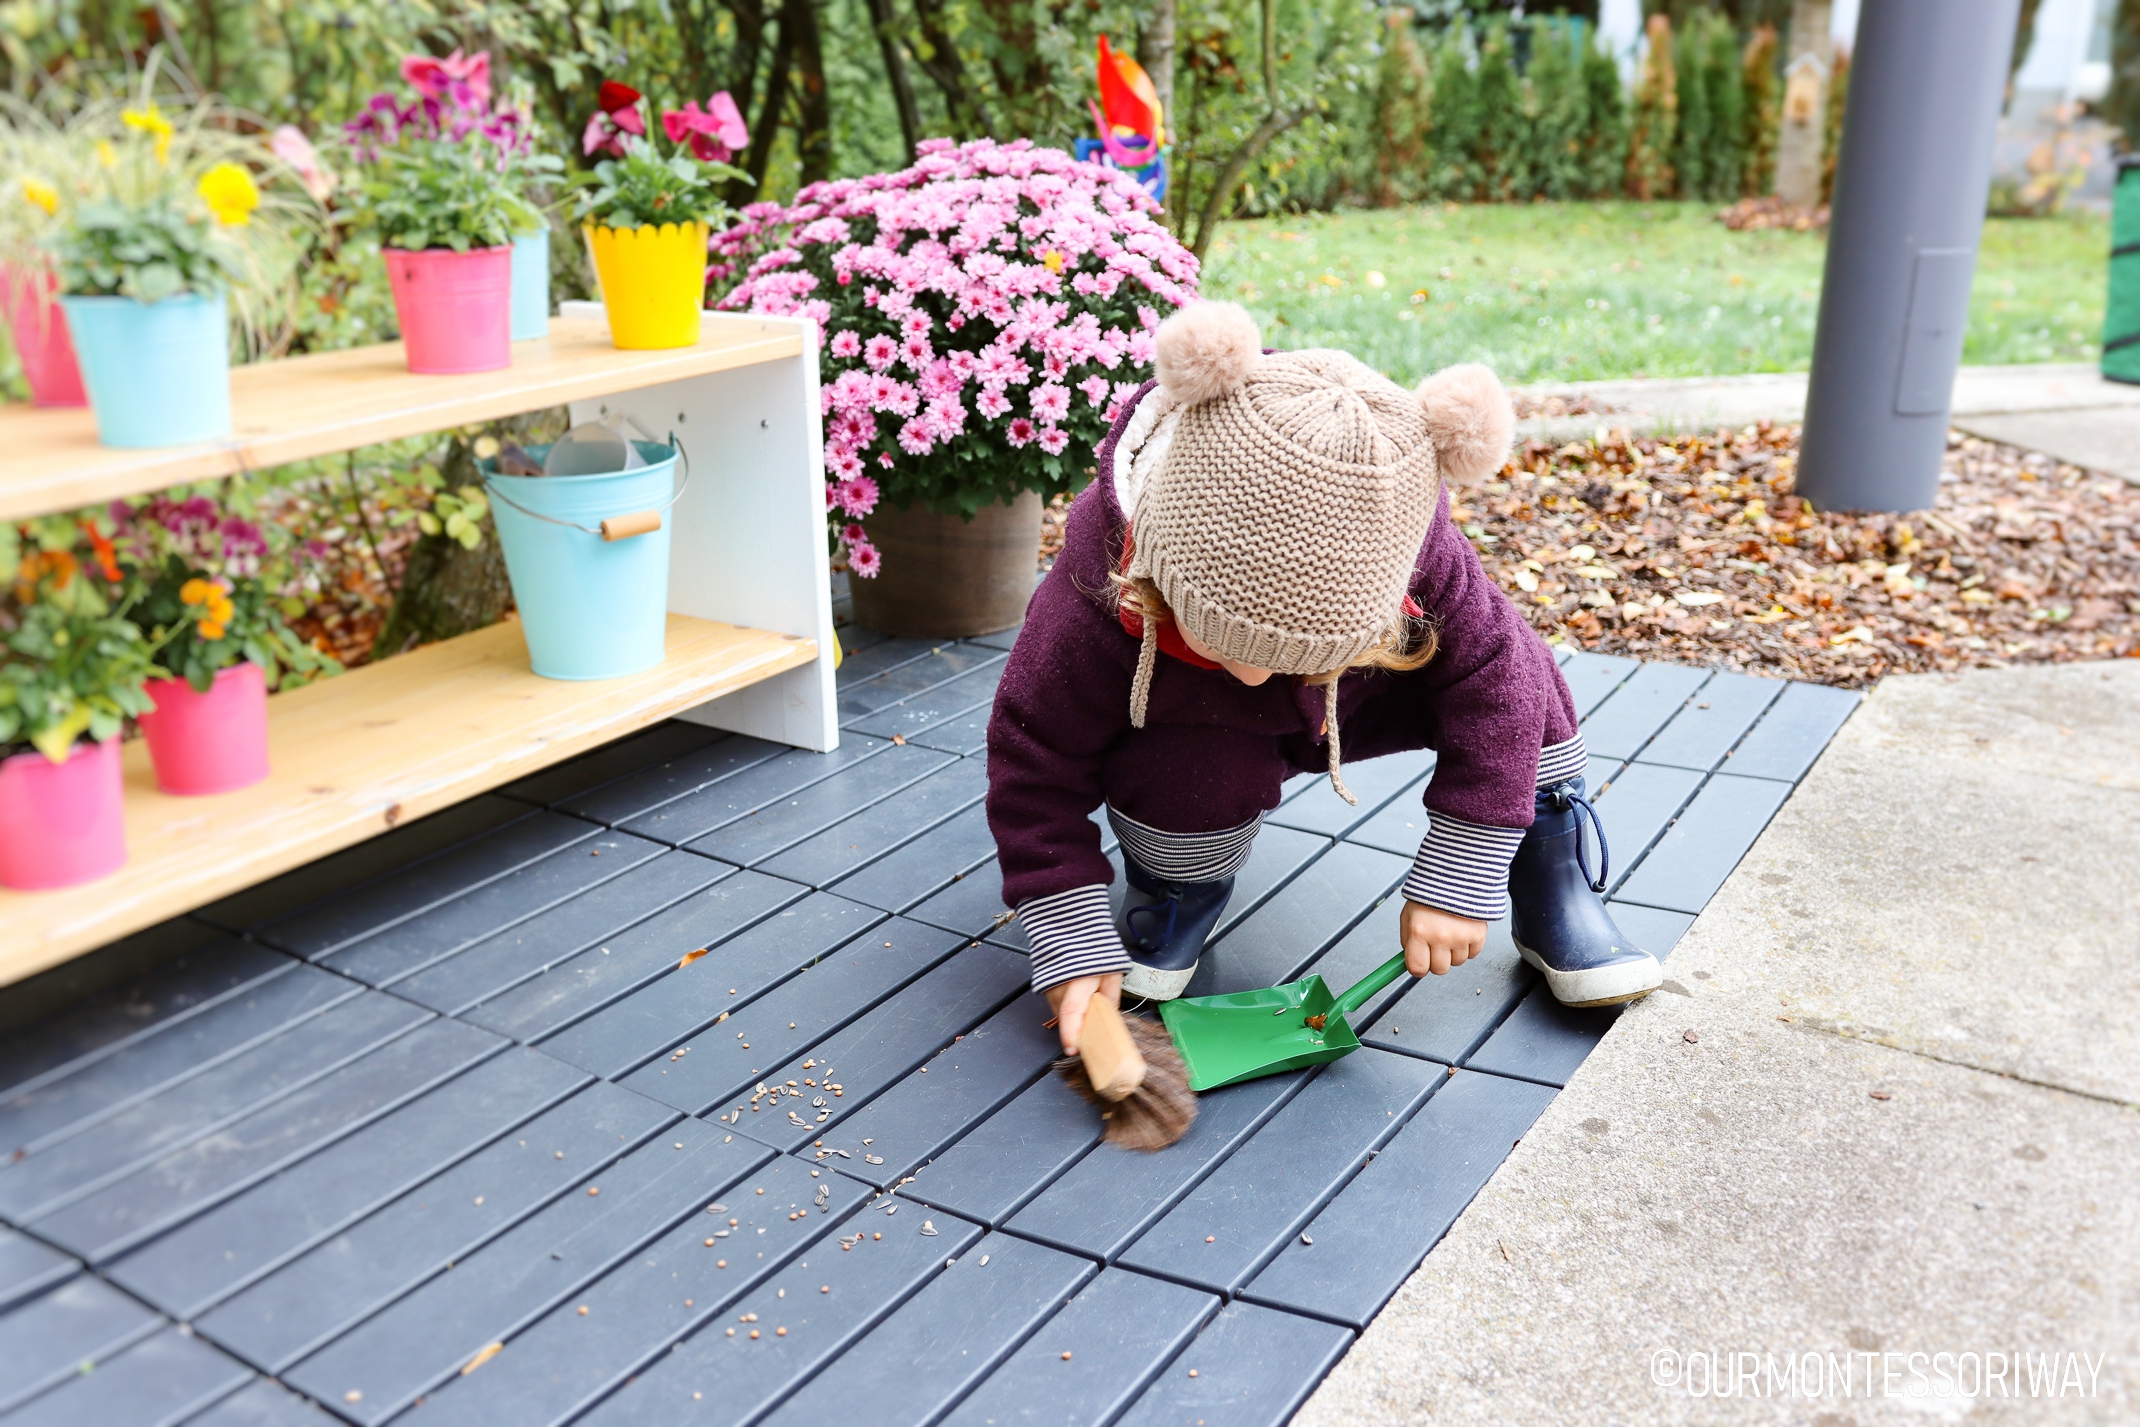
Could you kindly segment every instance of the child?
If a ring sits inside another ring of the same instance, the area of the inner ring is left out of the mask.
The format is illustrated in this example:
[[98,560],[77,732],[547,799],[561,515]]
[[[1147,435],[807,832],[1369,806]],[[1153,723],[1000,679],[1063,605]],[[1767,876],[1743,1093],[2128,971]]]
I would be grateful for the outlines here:
[[[1430,747],[1439,756],[1424,798],[1431,824],[1403,886],[1402,945],[1412,975],[1443,974],[1481,952],[1488,922],[1513,910],[1516,946],[1564,1004],[1596,1006],[1634,1000],[1661,984],[1659,964],[1618,932],[1584,866],[1577,812],[1588,809],[1573,702],[1550,651],[1490,579],[1450,516],[1446,484],[1486,480],[1505,461],[1514,417],[1501,384],[1482,366],[1450,367],[1410,393],[1341,352],[1263,353],[1253,321],[1236,305],[1205,302],[1182,310],[1158,328],[1155,382],[1129,400],[1097,453],[1097,475],[1070,511],[1062,554],[1035,596],[1001,682],[988,732],[988,818],[999,849],[1005,904],[1016,909],[1031,942],[1032,984],[1056,1005],[1064,1050],[1074,1053],[1089,998],[1167,1000],[1184,993],[1262,822],[1293,772],[1324,769],[1349,802],[1340,762]],[[1128,883],[1119,921],[1108,909],[1112,872],[1090,813],[1102,803],[1119,839]]]

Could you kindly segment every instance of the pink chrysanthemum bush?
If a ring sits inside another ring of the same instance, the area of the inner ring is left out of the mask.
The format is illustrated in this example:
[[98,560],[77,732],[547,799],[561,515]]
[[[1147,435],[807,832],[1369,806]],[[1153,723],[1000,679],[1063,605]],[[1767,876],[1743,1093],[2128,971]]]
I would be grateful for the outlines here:
[[903,171],[811,185],[790,208],[766,202],[743,209],[743,222],[713,238],[712,283],[741,278],[719,303],[723,309],[812,316],[819,325],[830,525],[855,574],[873,576],[880,560],[860,524],[880,498],[964,515],[1032,489],[1047,497],[1080,488],[1119,405],[1150,373],[1155,329],[1164,315],[1195,297],[1198,262],[1156,219],[1157,208],[1126,176],[1029,143],[934,141]]

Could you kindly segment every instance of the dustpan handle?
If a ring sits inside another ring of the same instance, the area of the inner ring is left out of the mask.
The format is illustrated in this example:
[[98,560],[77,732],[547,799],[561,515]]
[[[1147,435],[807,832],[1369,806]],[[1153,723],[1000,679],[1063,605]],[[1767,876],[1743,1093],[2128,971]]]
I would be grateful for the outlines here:
[[1347,1018],[1374,996],[1396,980],[1406,969],[1406,956],[1400,952],[1346,990],[1333,1004],[1330,1014]]

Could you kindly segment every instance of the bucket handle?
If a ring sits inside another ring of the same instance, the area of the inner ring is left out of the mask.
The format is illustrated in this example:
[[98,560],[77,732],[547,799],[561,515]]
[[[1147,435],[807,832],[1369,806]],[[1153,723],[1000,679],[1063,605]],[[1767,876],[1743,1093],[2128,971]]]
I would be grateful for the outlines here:
[[526,516],[551,524],[574,529],[610,542],[659,530],[663,513],[673,507],[688,487],[691,471],[688,453],[672,431],[669,436],[669,444],[683,464],[683,477],[668,500],[651,509],[607,518],[593,527],[530,510],[508,497],[486,475],[484,483],[488,494]]

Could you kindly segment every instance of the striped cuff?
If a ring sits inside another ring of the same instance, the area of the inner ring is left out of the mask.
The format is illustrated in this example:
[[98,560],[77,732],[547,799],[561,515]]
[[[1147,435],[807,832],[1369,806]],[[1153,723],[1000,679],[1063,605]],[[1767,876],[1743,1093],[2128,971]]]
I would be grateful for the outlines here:
[[1114,925],[1106,886],[1091,884],[1023,902],[1017,910],[1030,944],[1031,987],[1036,991],[1080,977],[1126,971],[1131,963]]
[[1542,748],[1536,783],[1541,788],[1582,776],[1586,773],[1588,756],[1580,733],[1568,740]]
[[1207,882],[1233,875],[1247,860],[1263,820],[1263,813],[1234,828],[1204,833],[1169,833],[1144,824],[1108,805],[1106,815],[1126,855],[1151,876],[1167,882]]
[[1430,825],[1403,885],[1405,898],[1456,915],[1484,921],[1498,920],[1508,912],[1507,882],[1510,865],[1527,829],[1475,824],[1442,814],[1430,814]]

